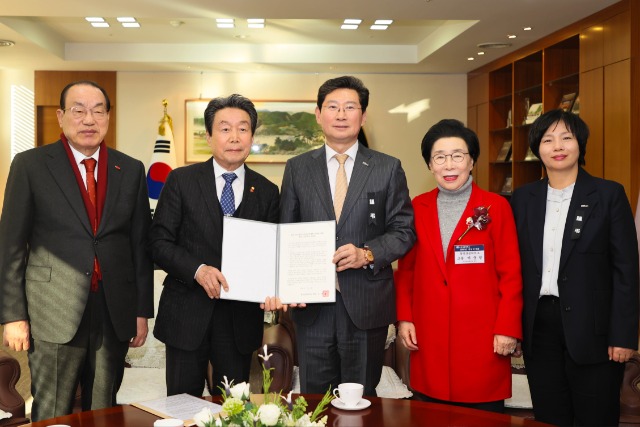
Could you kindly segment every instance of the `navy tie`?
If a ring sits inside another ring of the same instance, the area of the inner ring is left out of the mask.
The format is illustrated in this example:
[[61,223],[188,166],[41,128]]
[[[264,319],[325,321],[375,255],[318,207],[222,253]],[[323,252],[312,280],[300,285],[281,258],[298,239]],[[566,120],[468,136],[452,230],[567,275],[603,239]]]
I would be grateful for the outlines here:
[[232,187],[232,183],[237,177],[236,173],[225,173],[221,175],[225,181],[225,185],[221,195],[220,202],[224,216],[232,216],[235,211],[235,199],[234,192]]

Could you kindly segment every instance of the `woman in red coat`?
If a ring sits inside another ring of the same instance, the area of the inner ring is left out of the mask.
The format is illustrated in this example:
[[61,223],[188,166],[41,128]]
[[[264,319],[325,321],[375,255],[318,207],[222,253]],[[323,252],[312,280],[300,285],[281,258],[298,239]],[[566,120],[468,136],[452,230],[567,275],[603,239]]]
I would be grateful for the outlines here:
[[483,190],[472,182],[471,171],[479,155],[479,143],[475,133],[456,120],[446,119],[429,129],[422,141],[422,154],[438,185],[436,189],[418,196],[413,201],[417,242],[411,251],[400,261],[396,276],[398,324],[399,336],[403,344],[412,351],[410,360],[411,386],[418,399],[466,406],[498,412],[504,412],[504,399],[511,396],[510,355],[521,355],[517,340],[521,339],[522,289],[520,261],[516,231],[511,209],[506,198]]

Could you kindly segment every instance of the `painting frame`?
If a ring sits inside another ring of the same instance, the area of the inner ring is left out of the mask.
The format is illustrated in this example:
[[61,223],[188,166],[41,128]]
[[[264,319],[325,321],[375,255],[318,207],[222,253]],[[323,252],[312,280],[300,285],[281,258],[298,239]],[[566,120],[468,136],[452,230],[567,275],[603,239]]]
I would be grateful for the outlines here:
[[[246,159],[246,163],[284,163],[290,158],[324,145],[324,138],[322,130],[315,117],[316,101],[300,100],[255,100],[253,102],[258,112],[258,127],[255,133],[250,156]],[[204,112],[210,100],[206,99],[185,99],[185,163],[189,164],[208,160],[211,156],[211,151],[206,141],[206,133],[204,125]]]

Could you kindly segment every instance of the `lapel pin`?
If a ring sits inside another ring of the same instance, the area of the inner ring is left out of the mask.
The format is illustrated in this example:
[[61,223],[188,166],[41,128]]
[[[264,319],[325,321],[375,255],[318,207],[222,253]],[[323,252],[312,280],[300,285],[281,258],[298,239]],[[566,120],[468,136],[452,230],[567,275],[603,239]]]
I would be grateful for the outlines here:
[[369,166],[368,163],[367,163],[363,161],[362,164],[366,166]]
[[588,208],[589,206],[590,205],[583,204],[582,203],[581,208]]
[[250,191],[252,194],[255,190],[255,187],[251,186],[253,187],[250,187]]
[[115,164],[115,169],[120,170],[121,170],[120,166],[116,165]]

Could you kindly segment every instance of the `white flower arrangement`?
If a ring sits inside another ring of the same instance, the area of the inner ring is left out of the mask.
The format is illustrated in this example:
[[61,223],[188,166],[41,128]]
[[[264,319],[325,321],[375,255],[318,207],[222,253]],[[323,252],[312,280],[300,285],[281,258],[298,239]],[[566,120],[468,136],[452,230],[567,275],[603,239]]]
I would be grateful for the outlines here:
[[325,427],[329,418],[321,415],[334,397],[329,388],[313,412],[307,412],[308,404],[303,396],[299,396],[293,401],[291,392],[285,397],[280,393],[269,393],[272,380],[269,359],[273,354],[267,354],[267,345],[259,356],[263,361],[263,381],[264,403],[257,405],[250,401],[249,383],[243,382],[233,386],[233,381],[229,382],[225,376],[221,387],[223,400],[221,413],[218,417],[208,408],[204,408],[193,417],[198,427]]

